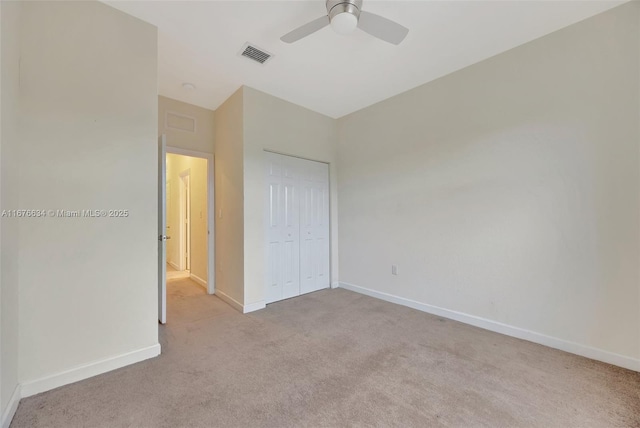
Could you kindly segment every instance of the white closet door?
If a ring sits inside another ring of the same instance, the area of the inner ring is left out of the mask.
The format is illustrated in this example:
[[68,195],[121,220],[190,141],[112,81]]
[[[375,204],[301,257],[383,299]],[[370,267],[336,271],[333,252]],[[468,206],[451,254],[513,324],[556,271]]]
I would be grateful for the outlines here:
[[330,283],[329,272],[329,176],[327,164],[305,160],[266,152],[266,241],[266,302],[270,303],[329,287]]
[[323,163],[302,160],[298,160],[300,168],[301,194],[300,249],[300,293],[303,294],[330,287],[329,266],[329,180],[328,165]]
[[300,260],[300,252],[299,247],[300,237],[299,214],[299,177],[295,165],[294,158],[288,158],[282,155],[283,161],[282,189],[283,193],[282,204],[283,208],[282,231],[281,239],[283,247],[283,299],[300,295],[300,276],[299,272]]
[[299,246],[300,233],[299,222],[299,179],[296,167],[295,159],[283,156],[267,153],[267,177],[266,202],[267,206],[266,231],[267,244],[266,267],[266,302],[268,303],[300,295],[299,259],[300,255]]

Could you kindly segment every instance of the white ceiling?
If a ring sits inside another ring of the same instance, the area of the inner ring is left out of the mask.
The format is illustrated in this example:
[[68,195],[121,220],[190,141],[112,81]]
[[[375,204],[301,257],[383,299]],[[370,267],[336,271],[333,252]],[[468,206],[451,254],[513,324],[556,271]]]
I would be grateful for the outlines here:
[[[339,36],[329,27],[293,44],[285,44],[278,38],[294,28],[326,13],[324,0],[286,1],[106,1],[109,5],[159,27],[159,91],[161,95],[214,110],[243,84],[335,118],[345,115],[532,40],[620,4],[625,1],[540,1],[450,1],[386,1],[364,0],[363,9],[394,20],[410,29],[409,35],[398,47],[376,39],[359,30],[349,36]],[[239,49],[248,41],[276,56],[263,66],[238,55]],[[187,91],[181,87],[183,82],[192,82],[197,90]]]

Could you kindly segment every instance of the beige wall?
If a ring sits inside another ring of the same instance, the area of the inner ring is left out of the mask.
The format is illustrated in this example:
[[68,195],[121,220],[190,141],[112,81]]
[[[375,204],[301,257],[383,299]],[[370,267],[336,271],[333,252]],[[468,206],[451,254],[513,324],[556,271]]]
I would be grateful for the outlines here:
[[[17,137],[18,130],[19,68],[20,14],[21,4],[17,2],[0,2],[0,59],[1,63],[0,98],[0,210],[19,209],[18,186],[19,145]],[[0,253],[0,415],[8,417],[7,406],[18,384],[19,339],[19,313],[18,264],[19,236],[18,223],[16,219],[2,217],[0,227],[1,244]]]
[[191,227],[191,274],[201,281],[207,282],[207,267],[208,254],[207,241],[208,235],[207,221],[208,217],[207,202],[207,159],[198,158],[168,153],[167,158],[167,224],[169,228],[166,233],[173,238],[167,241],[167,261],[175,267],[179,266],[180,249],[180,233],[181,175],[188,171],[190,177]]
[[[339,126],[340,281],[494,321],[631,359],[640,358],[639,223],[639,119],[640,3],[632,2],[340,119]],[[398,264],[399,276],[391,276],[391,264]]]
[[263,302],[265,298],[265,268],[264,264],[265,246],[264,221],[266,208],[264,202],[265,159],[264,149],[286,154],[329,163],[331,191],[331,259],[332,281],[338,280],[337,208],[337,149],[336,120],[248,87],[244,87],[244,257],[245,305]]
[[133,352],[158,349],[157,303],[157,33],[154,27],[98,2],[23,2],[22,22],[23,37],[21,48],[21,142],[19,185],[21,208],[78,210],[87,209],[127,209],[130,214],[125,218],[46,218],[20,221],[20,381],[26,383],[101,360]]
[[244,243],[243,158],[243,88],[239,88],[215,113],[215,205],[216,209],[215,222],[215,238],[216,294],[232,299],[241,306],[244,301],[243,241]]
[[[158,96],[158,135],[165,134],[167,139],[167,146],[213,154],[215,133],[214,124],[214,112],[210,110],[161,96]],[[195,119],[195,132],[191,132],[172,128],[167,126],[166,120],[167,112],[173,113]]]

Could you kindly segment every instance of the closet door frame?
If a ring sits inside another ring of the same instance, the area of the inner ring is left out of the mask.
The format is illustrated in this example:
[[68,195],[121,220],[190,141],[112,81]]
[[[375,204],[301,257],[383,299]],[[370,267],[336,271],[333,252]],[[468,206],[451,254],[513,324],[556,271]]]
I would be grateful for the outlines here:
[[[291,163],[295,163],[300,160],[313,162],[326,165],[326,172],[327,176],[326,211],[328,225],[326,250],[327,254],[326,260],[327,276],[327,282],[326,286],[313,291],[326,288],[331,288],[331,231],[332,227],[331,210],[331,163],[266,149],[264,150],[265,174],[264,197],[265,203],[264,212],[265,248],[264,252],[265,266],[265,277],[264,281],[265,293],[265,299],[267,304],[286,299],[293,296],[280,295],[279,299],[273,299],[268,288],[273,279],[271,276],[271,263],[269,246],[271,245],[270,226],[271,216],[269,203],[269,189],[273,181],[270,172],[270,157],[274,155],[282,156],[291,160]],[[296,178],[298,185],[296,186],[297,196],[297,202],[300,206],[301,200],[302,181],[299,175]],[[298,266],[299,296],[309,291],[303,291],[301,273],[301,268]],[[301,206],[298,215],[298,221],[300,233],[302,228],[301,223],[302,219]],[[300,253],[300,244],[298,244],[298,250]],[[280,182],[280,189],[284,188]],[[300,262],[300,255],[297,260]]]

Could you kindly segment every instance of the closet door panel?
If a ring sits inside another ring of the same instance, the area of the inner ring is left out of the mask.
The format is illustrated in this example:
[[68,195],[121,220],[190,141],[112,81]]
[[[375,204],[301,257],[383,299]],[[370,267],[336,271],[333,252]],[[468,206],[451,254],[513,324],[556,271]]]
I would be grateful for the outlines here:
[[266,293],[265,299],[268,303],[300,295],[299,260],[299,217],[298,174],[286,157],[273,154],[266,153],[267,172],[266,207],[267,217],[265,222],[267,227],[266,236]]
[[280,233],[281,223],[281,168],[279,162],[275,159],[268,156],[266,176],[267,181],[266,185],[266,208],[267,218],[265,219],[266,231],[266,248],[265,273],[266,291],[265,300],[269,303],[283,299],[283,284],[281,267],[283,263],[281,255],[282,250],[281,245]]
[[282,203],[283,223],[281,234],[281,238],[283,245],[282,258],[283,256],[283,271],[284,275],[283,286],[283,299],[298,296],[300,292],[300,226],[299,219],[300,215],[299,204],[299,174],[289,158],[285,156],[280,156],[283,164],[283,174],[282,178],[283,188],[283,199]]
[[305,260],[301,268],[301,294],[315,291],[329,287],[330,283],[329,272],[329,228],[328,171],[328,165],[322,163],[309,161],[301,161],[301,179],[302,195],[301,209],[304,214],[304,220],[301,225],[301,239],[306,243],[301,251],[301,260]]

